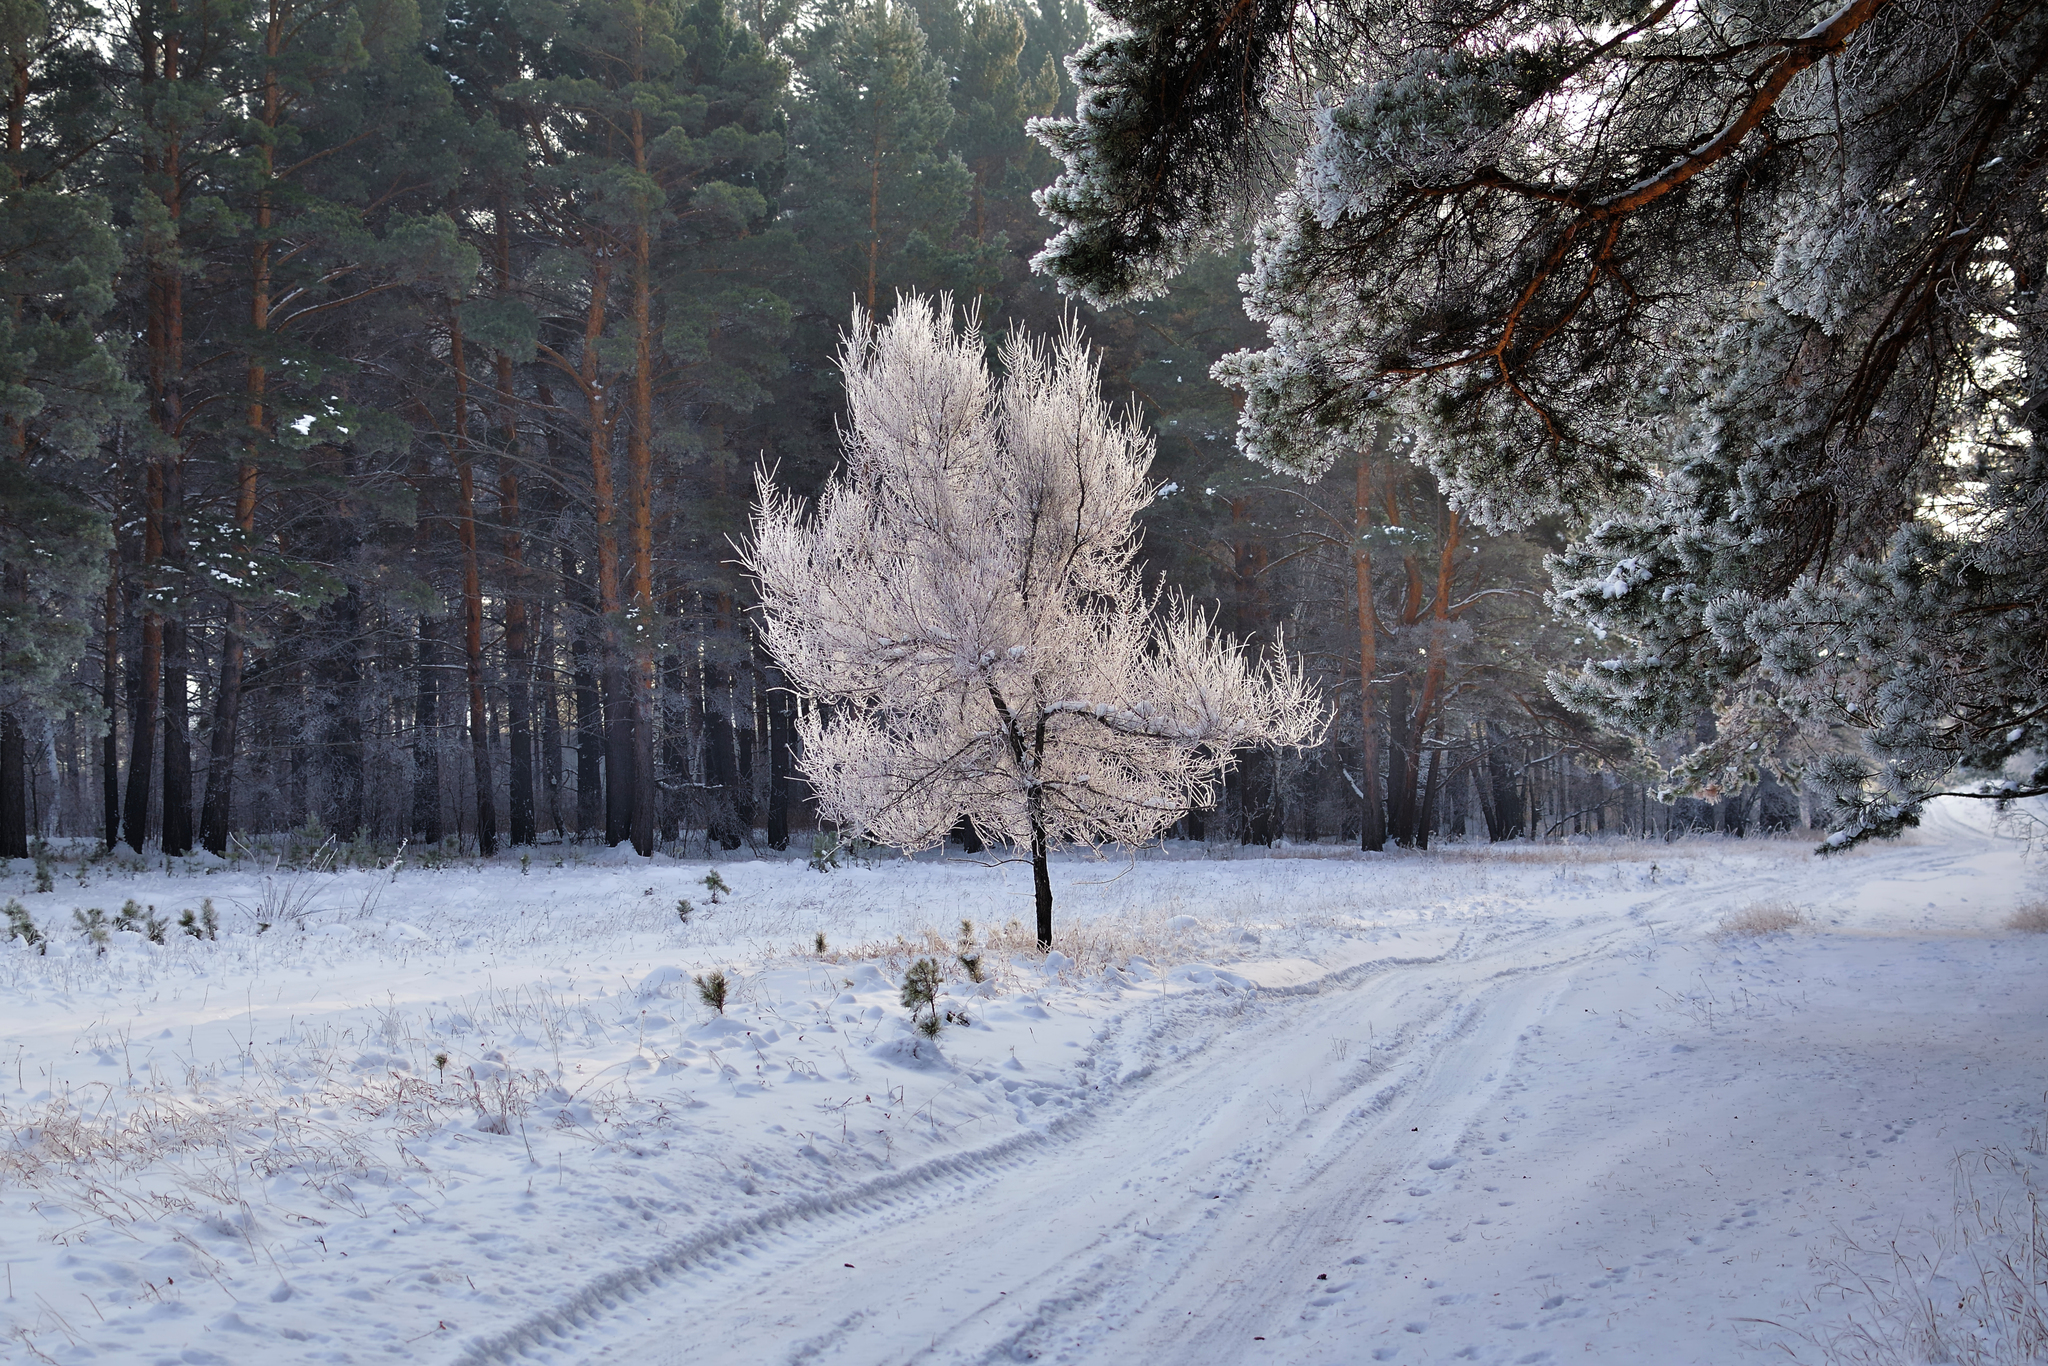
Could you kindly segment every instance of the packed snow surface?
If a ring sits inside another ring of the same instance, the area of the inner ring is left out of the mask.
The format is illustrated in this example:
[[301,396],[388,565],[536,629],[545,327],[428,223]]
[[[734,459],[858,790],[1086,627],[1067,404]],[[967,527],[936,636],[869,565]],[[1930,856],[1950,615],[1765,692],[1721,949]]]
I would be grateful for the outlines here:
[[[0,1360],[116,1363],[668,1363],[876,1362],[1270,1363],[1827,1360],[1826,1344],[1885,1308],[1850,1284],[1898,1248],[1953,1277],[1959,1171],[1995,1196],[2039,1173],[2048,1120],[2048,935],[2006,928],[2014,909],[2043,897],[2043,864],[1968,809],[1944,811],[1907,842],[1816,860],[1806,843],[1771,840],[1474,847],[1373,856],[1325,846],[1222,857],[1196,847],[1054,864],[1064,939],[1050,958],[1029,951],[1027,867],[891,858],[820,875],[797,859],[689,861],[545,849],[530,858],[296,874],[266,862],[59,866],[55,892],[35,894],[28,862],[3,876],[50,945],[1,944]],[[929,955],[946,971],[939,1039],[914,1032],[899,993],[905,968]],[[133,900],[169,924],[162,945],[129,931],[96,945],[71,914]],[[722,1016],[703,1003],[694,979],[720,970],[730,985]],[[209,898],[220,917],[217,940],[175,927]],[[1760,907],[1791,930],[1726,934]]]

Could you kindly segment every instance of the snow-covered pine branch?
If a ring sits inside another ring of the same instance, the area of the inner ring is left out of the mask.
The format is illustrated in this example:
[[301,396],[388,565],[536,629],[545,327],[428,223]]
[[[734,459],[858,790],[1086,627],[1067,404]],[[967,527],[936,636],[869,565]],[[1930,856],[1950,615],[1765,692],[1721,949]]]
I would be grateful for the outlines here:
[[1040,943],[1051,942],[1051,894],[1045,854],[1059,844],[1148,841],[1193,806],[1209,804],[1237,748],[1314,743],[1326,725],[1320,698],[1278,646],[1262,657],[1216,632],[1211,618],[1186,601],[1161,602],[1138,583],[1136,517],[1151,502],[1151,440],[1130,413],[1115,414],[1101,398],[1093,356],[1072,323],[1056,339],[1005,338],[1000,381],[990,373],[977,324],[954,325],[950,300],[909,297],[882,323],[859,309],[841,357],[849,401],[844,464],[825,489],[814,514],[763,476],[744,563],[760,584],[764,642],[799,692],[829,707],[809,709],[799,725],[805,771],[827,816],[909,850],[940,844],[960,818],[1033,854]]

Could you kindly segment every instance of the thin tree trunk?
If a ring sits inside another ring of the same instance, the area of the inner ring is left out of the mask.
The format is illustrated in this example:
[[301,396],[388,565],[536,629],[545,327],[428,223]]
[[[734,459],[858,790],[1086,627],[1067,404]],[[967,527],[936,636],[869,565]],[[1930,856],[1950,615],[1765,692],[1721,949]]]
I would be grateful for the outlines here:
[[110,568],[104,603],[101,700],[105,716],[105,732],[101,741],[101,773],[104,840],[109,851],[120,841],[120,803],[118,719],[120,673],[119,652],[121,576],[119,550],[117,545],[109,552]]
[[[181,613],[170,616],[163,627],[163,807],[159,845],[166,856],[183,856],[193,848],[193,800],[189,721],[189,663],[186,626]],[[184,582],[183,459],[174,456],[165,470],[164,559]]]
[[[163,677],[163,617],[147,606],[142,619],[139,670],[131,695],[135,703],[122,838],[138,854],[146,842],[155,765],[155,745],[161,713]],[[144,590],[146,595],[154,585],[149,573],[162,559],[163,473],[160,463],[151,459],[146,472],[143,563],[145,567]]]
[[[529,629],[518,471],[520,455],[512,359],[500,350],[494,356],[500,426],[499,489],[502,548],[506,561],[509,595],[506,605],[505,636],[507,707],[509,722],[509,800],[510,842],[516,846],[532,845],[536,839],[529,682]],[[509,211],[501,190],[495,214],[498,283],[501,296],[509,296],[512,290]]]
[[541,724],[540,744],[541,780],[547,795],[547,820],[559,840],[566,832],[561,802],[563,781],[562,734],[558,664],[553,626],[553,607],[544,599],[536,626],[541,661],[536,673]]
[[486,858],[497,851],[497,827],[483,668],[483,613],[476,539],[473,460],[468,443],[468,384],[462,327],[459,314],[450,310],[451,361],[456,389],[453,442],[460,501],[458,524],[462,552],[465,625],[465,651],[470,743],[475,777],[478,850]]
[[878,118],[875,133],[871,169],[870,230],[867,252],[868,266],[864,306],[871,317],[874,313],[877,301],[880,234],[879,229],[880,174],[882,161],[883,134]]
[[609,262],[600,258],[593,266],[580,376],[587,404],[596,548],[605,738],[605,842],[612,847],[630,839],[634,790],[632,720],[619,632],[622,605],[616,493],[613,477],[611,446],[614,419],[600,378],[598,348],[603,334],[610,268]]
[[411,828],[413,838],[425,845],[438,845],[442,839],[440,767],[438,736],[439,722],[439,661],[434,639],[434,625],[424,615],[418,619],[415,654],[414,740],[412,749],[413,773]]
[[[633,291],[630,311],[636,354],[631,387],[632,411],[627,443],[631,552],[631,715],[633,726],[633,809],[629,833],[635,850],[645,857],[653,852],[657,797],[655,727],[657,619],[652,575],[652,421],[653,349],[651,234],[644,217],[632,225]],[[642,113],[636,108],[631,117],[631,140],[636,168],[647,174],[647,148]]]
[[1426,849],[1436,823],[1436,811],[1439,798],[1443,750],[1441,721],[1436,726],[1436,745],[1431,751],[1423,800],[1416,830],[1415,848]]
[[[209,742],[209,758],[200,836],[203,846],[217,855],[225,855],[232,816],[232,789],[237,750],[238,717],[246,659],[246,612],[241,602],[230,598],[222,645],[221,665]],[[266,430],[267,369],[262,351],[252,350],[245,372],[245,412],[248,434],[237,475],[236,526],[245,541],[253,538],[260,446]],[[271,232],[274,210],[271,189],[275,166],[275,140],[266,138],[258,148],[262,180],[257,196],[250,270],[251,286],[250,325],[259,337],[267,331],[271,315]],[[265,62],[262,85],[261,122],[273,132],[282,121],[282,95],[274,64],[285,38],[285,12],[280,0],[270,0],[265,27]]]
[[13,711],[0,711],[0,858],[25,858],[29,856],[26,748],[23,727]]
[[561,551],[563,578],[580,611],[570,633],[571,665],[571,690],[575,713],[577,793],[576,834],[584,837],[604,829],[604,769],[605,731],[595,671],[592,666],[593,649],[588,636],[592,628],[588,587],[577,573],[570,550],[565,546]]
[[1373,594],[1371,557],[1365,537],[1370,527],[1371,475],[1370,454],[1361,452],[1357,468],[1354,510],[1354,563],[1357,628],[1359,640],[1361,697],[1361,848],[1372,852],[1386,848],[1386,815],[1383,803],[1375,687],[1377,622]]
[[773,849],[782,850],[789,846],[789,815],[792,766],[790,750],[793,734],[789,696],[774,672],[767,676],[769,780],[766,826],[768,842]]
[[1041,713],[1036,725],[1033,744],[1031,773],[1033,784],[1029,791],[1028,808],[1036,918],[1037,942],[1042,949],[1051,949],[1053,929],[1053,897],[1049,874],[1048,840],[1043,818],[1043,791],[1036,781],[1042,770],[1047,728],[1045,717]]

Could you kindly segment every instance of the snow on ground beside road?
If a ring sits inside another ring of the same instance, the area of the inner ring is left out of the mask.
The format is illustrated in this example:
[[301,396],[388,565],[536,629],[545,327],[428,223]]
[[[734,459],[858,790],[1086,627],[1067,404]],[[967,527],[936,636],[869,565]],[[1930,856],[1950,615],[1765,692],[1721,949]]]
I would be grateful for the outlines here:
[[[711,907],[702,863],[603,855],[320,874],[191,863],[168,873],[61,864],[55,892],[34,895],[27,862],[0,876],[52,942],[47,955],[0,943],[0,1258],[0,1360],[132,1362],[835,1361],[1451,1361],[1823,1359],[1810,1342],[1863,1311],[1826,1293],[1827,1265],[1949,1223],[1957,1154],[2048,1146],[2048,937],[2003,928],[2014,907],[2045,892],[2042,866],[1965,809],[1902,842],[1819,862],[1791,841],[1476,847],[1366,857],[1330,847],[1215,860],[1197,850],[1055,865],[1065,954],[1021,952],[1028,869],[889,859],[820,876],[797,861],[718,861],[732,894]],[[169,921],[211,898],[220,939],[112,934],[103,955],[71,924],[73,907],[116,912],[129,897]],[[941,1007],[968,1017],[931,1044],[913,1032],[897,995],[904,967],[928,954],[949,972]],[[1721,919],[1763,900],[1802,906],[1803,929],[1754,941],[1717,938]],[[722,968],[734,984],[723,1018],[700,1004],[691,977]],[[956,957],[969,918],[990,980],[975,986]]]

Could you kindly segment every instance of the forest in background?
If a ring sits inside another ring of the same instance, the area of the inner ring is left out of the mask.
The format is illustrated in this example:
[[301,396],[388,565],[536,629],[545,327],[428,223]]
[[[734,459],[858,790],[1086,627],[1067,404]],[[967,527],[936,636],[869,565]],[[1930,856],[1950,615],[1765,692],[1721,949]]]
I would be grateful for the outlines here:
[[1237,397],[1208,376],[1216,358],[1262,340],[1241,309],[1238,259],[1202,260],[1162,299],[1098,311],[1071,304],[1028,266],[1049,232],[1031,197],[1056,171],[1025,122],[1074,108],[1064,60],[1089,35],[1080,0],[820,4],[357,0],[139,0],[126,6],[3,0],[9,183],[0,217],[0,412],[9,449],[0,463],[0,856],[25,856],[35,836],[91,836],[174,855],[284,829],[483,850],[564,839],[781,848],[816,824],[793,750],[794,699],[749,628],[750,587],[733,563],[760,464],[801,493],[818,487],[838,456],[838,339],[855,304],[886,311],[901,290],[947,292],[988,330],[1052,331],[1070,306],[1102,353],[1105,393],[1132,396],[1159,440],[1144,559],[1153,582],[1215,606],[1224,630],[1301,652],[1336,720],[1316,749],[1242,755],[1218,809],[1188,816],[1187,837],[1425,845],[1433,837],[1542,838],[1593,830],[1812,824],[1798,791],[1773,781],[1661,804],[1654,758],[1591,728],[1551,698],[1545,673],[1588,652],[1543,601],[1558,528],[1492,536],[1453,513],[1394,427],[1314,484],[1251,465],[1236,452]]

